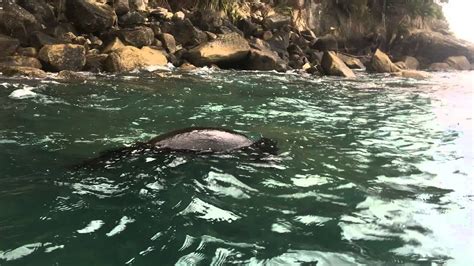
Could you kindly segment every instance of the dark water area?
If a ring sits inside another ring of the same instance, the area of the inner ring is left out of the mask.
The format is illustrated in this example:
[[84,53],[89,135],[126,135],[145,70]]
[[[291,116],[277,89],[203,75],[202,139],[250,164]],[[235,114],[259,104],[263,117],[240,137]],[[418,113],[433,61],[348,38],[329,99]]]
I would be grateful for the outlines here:
[[[473,72],[438,73],[428,80],[420,81],[369,74],[356,80],[307,77],[289,74],[201,70],[191,73],[168,72],[158,75],[149,73],[126,76],[102,76],[82,84],[71,84],[46,81],[0,79],[0,265],[213,265],[236,264],[267,265],[385,265],[400,264],[423,265],[470,265],[474,264],[473,215]],[[136,155],[102,167],[71,170],[72,166],[105,150],[147,140],[162,133],[188,126],[228,127],[258,140],[261,135],[278,141],[281,154],[258,161],[238,154],[198,156],[182,154]]]

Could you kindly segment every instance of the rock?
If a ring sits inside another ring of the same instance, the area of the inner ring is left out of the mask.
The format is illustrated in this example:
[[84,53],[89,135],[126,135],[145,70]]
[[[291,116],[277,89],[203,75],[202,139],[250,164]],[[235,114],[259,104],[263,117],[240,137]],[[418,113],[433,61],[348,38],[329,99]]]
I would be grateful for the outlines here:
[[86,64],[84,68],[85,71],[96,72],[100,72],[104,70],[104,68],[105,62],[108,57],[108,54],[90,54],[86,55]]
[[164,33],[159,36],[159,37],[162,43],[168,52],[173,54],[175,53],[177,49],[176,46],[176,42],[174,38],[171,34],[165,33]]
[[262,39],[265,41],[267,41],[273,38],[273,33],[270,31],[265,31],[262,36]]
[[162,27],[162,33],[169,33],[173,35],[176,41],[186,47],[195,46],[207,41],[207,37],[206,33],[196,28],[188,18],[181,21],[169,22],[164,23]]
[[146,0],[129,0],[129,5],[131,9],[131,10],[140,11],[145,11],[147,10],[148,2],[150,1]]
[[172,19],[177,20],[184,20],[185,18],[185,14],[181,11],[179,11],[175,13],[174,14],[172,18]]
[[11,55],[12,54],[16,51],[20,44],[20,41],[14,38],[12,38],[8,36],[0,34],[0,57],[5,56]]
[[394,63],[399,69],[403,70],[407,70],[408,68],[405,63],[405,62],[400,61],[395,63]]
[[45,0],[18,0],[18,4],[31,13],[35,17],[38,22],[45,25],[50,26],[54,25],[56,22],[56,18],[54,12],[52,8],[49,4],[47,4]]
[[57,79],[68,82],[82,82],[86,80],[87,80],[87,76],[83,74],[72,71],[66,70],[62,70],[64,71],[60,71],[56,77]]
[[389,73],[398,72],[402,70],[394,64],[387,55],[378,49],[377,49],[372,58],[370,64],[370,70],[379,73]]
[[130,11],[129,2],[128,0],[114,0],[113,2],[113,6],[116,14],[119,16],[121,16],[129,12]]
[[32,47],[19,47],[17,50],[17,54],[21,56],[32,57],[37,57],[37,55],[38,53],[36,48]]
[[243,32],[246,37],[253,36],[257,33],[258,27],[258,25],[248,18],[246,18],[239,20],[239,22],[237,24],[238,28]]
[[263,25],[267,30],[278,29],[291,23],[291,18],[288,16],[287,16],[280,14],[275,14],[265,18],[263,21]]
[[38,49],[46,45],[59,44],[60,42],[59,40],[41,31],[36,31],[32,33],[30,37],[30,44],[34,47]]
[[427,64],[435,62],[441,62],[451,56],[465,56],[470,60],[472,60],[474,56],[474,45],[458,39],[451,35],[445,35],[438,32],[430,31],[417,31],[408,36],[396,44],[393,52],[397,54],[414,56]]
[[117,19],[114,9],[110,6],[106,4],[99,3],[94,0],[66,0],[66,14],[69,20],[73,22],[81,30],[86,33],[91,33],[102,32],[112,27],[116,23]]
[[38,59],[32,57],[20,56],[6,56],[8,57],[0,58],[0,65],[5,66],[20,66],[31,67],[41,69],[42,65]]
[[141,27],[137,27],[130,29],[121,29],[118,34],[121,38],[126,44],[140,48],[144,46],[148,46],[152,45],[153,41],[154,41],[155,37],[153,30],[151,28],[143,26],[139,26]]
[[450,56],[452,57],[448,57],[444,62],[448,64],[451,67],[457,70],[470,70],[471,66],[470,62],[468,60],[465,56]]
[[[71,23],[63,22],[54,27],[54,28],[51,33],[53,37],[58,38],[69,32],[72,32],[74,35],[78,35],[79,33]],[[50,31],[49,29],[48,32]]]
[[211,32],[207,31],[205,32],[207,36],[208,41],[209,40],[213,40],[217,39],[218,36],[215,34]]
[[277,52],[281,58],[285,59],[289,56],[288,51],[288,50],[290,43],[290,31],[287,29],[281,29],[281,30],[274,32],[272,38],[267,41],[271,48],[273,50]]
[[168,11],[168,9],[160,7],[159,7],[155,9],[150,11],[150,16],[154,17],[161,20],[168,20],[168,21],[172,19],[174,15],[173,13]]
[[105,63],[105,69],[110,72],[125,72],[150,66],[155,66],[157,65],[162,66],[167,64],[167,60],[165,55],[160,51],[152,49],[148,47],[144,47],[141,49],[131,46],[126,46],[110,53]]
[[180,70],[189,71],[197,69],[198,68],[190,63],[186,62],[184,62],[179,68]]
[[32,32],[41,29],[41,24],[37,20],[34,15],[22,7],[17,4],[13,1],[3,1],[3,9],[4,10],[0,9],[0,28],[4,28],[5,33],[15,38],[19,39],[21,43],[26,44],[28,43],[29,35]]
[[405,56],[401,58],[400,62],[403,62],[406,68],[407,69],[412,70],[416,70],[418,69],[420,64],[418,60],[414,57],[410,56]]
[[230,66],[243,60],[247,57],[250,51],[250,47],[246,39],[236,33],[229,33],[231,34],[220,35],[217,39],[200,45],[190,50],[187,56],[189,61],[196,66],[205,66],[213,64],[216,64],[220,66]]
[[77,71],[82,70],[85,65],[86,61],[85,57],[86,53],[84,46],[80,45],[70,44],[56,44],[54,45],[44,45],[39,52],[39,59],[43,61],[46,65],[54,71],[68,70]]
[[0,72],[1,72],[6,76],[24,76],[34,78],[46,78],[47,76],[46,72],[43,71],[43,70],[31,67],[17,66],[11,66],[7,67],[0,67]]
[[354,69],[365,69],[365,67],[361,60],[355,57],[349,55],[341,54],[343,53],[338,53],[337,55],[349,68]]
[[288,67],[285,61],[279,57],[277,53],[271,50],[269,44],[262,40],[258,39],[252,39],[250,43],[251,47],[250,53],[245,63],[243,68],[251,70],[256,70],[269,71],[273,70],[280,71],[285,71]]
[[338,51],[338,42],[335,36],[331,34],[328,34],[323,36],[320,38],[318,38],[314,44],[313,48],[320,51]]
[[354,78],[356,77],[353,71],[345,65],[343,61],[337,56],[335,52],[329,51],[325,51],[322,58],[321,66],[325,74],[328,75],[341,76],[350,78]]
[[401,76],[406,78],[421,79],[426,79],[431,77],[431,76],[428,72],[415,70],[402,70],[401,72]]
[[434,71],[451,71],[456,70],[449,65],[450,64],[444,63],[432,63],[428,68],[429,70]]
[[108,44],[102,51],[102,53],[106,54],[121,48],[125,47],[125,46],[122,41],[118,38],[116,38]]
[[141,25],[145,24],[146,20],[146,16],[145,18],[141,13],[136,11],[131,11],[133,12],[129,12],[123,15],[118,18],[118,24],[123,27],[127,27]]

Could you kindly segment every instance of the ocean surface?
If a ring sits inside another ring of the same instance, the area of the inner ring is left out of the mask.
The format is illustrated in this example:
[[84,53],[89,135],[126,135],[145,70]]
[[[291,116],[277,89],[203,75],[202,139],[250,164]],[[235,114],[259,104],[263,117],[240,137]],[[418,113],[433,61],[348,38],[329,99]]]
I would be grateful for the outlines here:
[[[0,78],[0,265],[226,265],[230,264],[271,265],[474,265],[474,238],[473,72],[438,73],[423,81],[379,75],[358,74],[358,79],[321,78],[288,73],[217,71],[209,68],[188,73],[172,71],[138,73],[125,76],[96,76],[84,83],[74,83]],[[172,130],[192,126],[226,127],[245,134],[255,140],[262,136],[277,140],[280,151],[279,155],[256,159],[240,154],[215,155],[147,154],[129,156],[98,167],[75,168],[71,167],[106,150],[130,145]]]

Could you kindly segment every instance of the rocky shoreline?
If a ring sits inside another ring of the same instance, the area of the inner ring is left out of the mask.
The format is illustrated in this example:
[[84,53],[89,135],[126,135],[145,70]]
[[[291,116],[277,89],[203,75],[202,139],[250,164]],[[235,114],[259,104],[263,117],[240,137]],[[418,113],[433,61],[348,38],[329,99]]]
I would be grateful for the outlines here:
[[172,7],[162,1],[130,0],[62,0],[58,1],[40,0],[0,0],[0,72],[6,76],[47,77],[47,72],[59,72],[59,78],[69,80],[79,79],[76,71],[122,73],[153,66],[165,66],[169,64],[185,70],[208,66],[230,69],[277,71],[295,70],[314,75],[330,75],[356,78],[353,69],[365,69],[370,72],[387,73],[412,78],[427,78],[429,74],[418,69],[434,71],[471,70],[474,59],[474,48],[471,44],[458,40],[448,33],[421,28],[414,28],[402,38],[393,38],[389,47],[379,38],[373,38],[356,50],[349,53],[341,45],[341,36],[332,29],[323,35],[307,27],[298,26],[293,13],[287,14],[277,10],[271,1],[253,1],[244,3],[246,14],[240,15],[238,19],[232,19],[228,14],[208,9],[187,9],[183,7]]

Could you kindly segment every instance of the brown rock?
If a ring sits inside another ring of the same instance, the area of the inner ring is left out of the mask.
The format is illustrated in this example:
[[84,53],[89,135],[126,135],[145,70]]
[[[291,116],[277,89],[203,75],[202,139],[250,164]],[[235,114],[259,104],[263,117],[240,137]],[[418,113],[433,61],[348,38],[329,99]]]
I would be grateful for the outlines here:
[[0,58],[0,65],[7,66],[18,66],[31,67],[41,69],[42,65],[38,59],[32,57],[18,56],[7,56],[9,57]]
[[88,54],[86,57],[86,64],[84,68],[84,70],[94,72],[100,72],[104,70],[104,68],[105,62],[108,57],[108,54]]
[[236,33],[220,35],[217,39],[200,45],[190,50],[187,57],[192,64],[199,66],[203,66],[215,64],[220,65],[229,65],[244,60],[248,55],[250,51],[250,47],[246,39]]
[[168,52],[173,54],[174,53],[175,53],[177,49],[176,46],[176,42],[174,38],[171,34],[166,33],[162,33],[160,36],[160,39],[162,43]]
[[54,45],[45,45],[39,52],[39,57],[46,65],[48,67],[55,71],[67,70],[78,71],[82,70],[85,65],[86,61],[85,57],[86,53],[84,46],[72,44],[58,44]]
[[275,14],[265,18],[263,22],[264,27],[268,30],[277,29],[290,24],[291,20],[292,19],[288,16],[287,16],[280,14]]
[[198,68],[190,63],[186,62],[185,62],[179,67],[181,71],[182,70],[187,71],[193,70]]
[[129,2],[128,0],[114,0],[113,5],[114,8],[117,15],[123,15],[129,12],[130,11]]
[[350,78],[354,78],[356,77],[353,71],[345,65],[345,63],[337,56],[335,52],[329,51],[325,51],[327,52],[324,52],[321,64],[322,69],[323,69],[325,74],[328,75],[341,76]]
[[167,64],[167,59],[163,52],[148,47],[144,47],[141,49],[131,46],[126,46],[110,53],[109,56],[105,62],[105,69],[110,72],[125,72],[150,66],[155,66],[157,65],[162,66]]
[[446,59],[445,62],[446,63],[451,67],[457,70],[470,70],[471,65],[467,58],[464,56],[451,56]]
[[118,38],[116,38],[106,46],[102,51],[102,53],[106,54],[121,48],[125,47],[125,46],[122,41]]
[[265,31],[262,36],[262,38],[264,41],[268,41],[268,40],[272,39],[273,35],[271,31]]
[[6,76],[24,76],[34,78],[46,78],[47,76],[46,72],[43,71],[43,70],[31,67],[17,66],[9,66],[5,67],[0,67],[0,72],[1,72]]
[[389,73],[398,72],[402,70],[394,64],[387,55],[378,49],[377,49],[372,58],[370,64],[370,70],[379,73]]
[[64,71],[60,71],[56,77],[57,79],[68,82],[82,82],[86,80],[87,78],[87,76],[83,74],[75,72],[76,71],[62,70]]
[[19,40],[15,39],[5,35],[0,34],[0,57],[5,56],[7,56],[13,54],[17,49],[20,44]]

